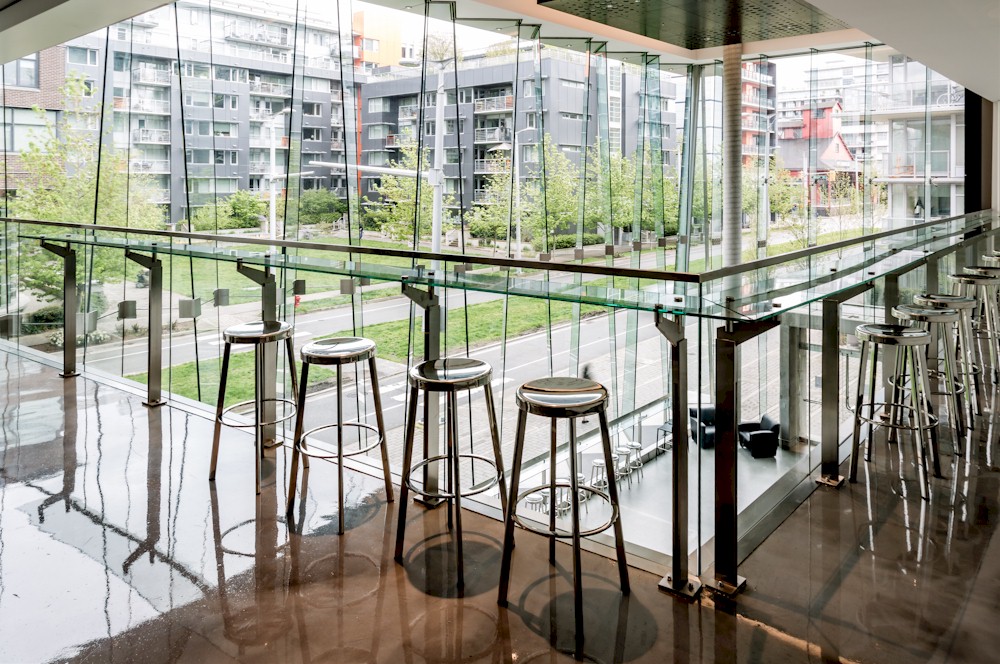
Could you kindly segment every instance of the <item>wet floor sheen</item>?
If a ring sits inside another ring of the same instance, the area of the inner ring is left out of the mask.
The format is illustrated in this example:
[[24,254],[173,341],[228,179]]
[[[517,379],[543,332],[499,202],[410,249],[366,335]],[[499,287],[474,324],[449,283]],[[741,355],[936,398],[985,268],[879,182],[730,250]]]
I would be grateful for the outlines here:
[[[455,588],[455,551],[444,511],[410,507],[402,565],[392,560],[398,505],[387,502],[380,478],[352,471],[345,474],[346,533],[337,536],[336,472],[329,464],[314,461],[292,519],[285,519],[286,452],[268,453],[261,496],[255,496],[251,438],[239,431],[225,433],[215,485],[207,481],[212,429],[210,421],[172,407],[145,409],[139,397],[85,378],[61,379],[53,369],[0,351],[3,438],[0,455],[0,661],[218,662],[540,662],[571,661],[575,644],[570,549],[561,545],[556,566],[548,565],[546,540],[519,530],[507,610],[496,606],[502,525],[476,513],[464,514],[466,591]],[[910,458],[882,445],[853,486],[819,489],[743,563],[748,589],[734,601],[679,602],[657,591],[658,575],[631,568],[632,595],[621,596],[614,561],[584,552],[584,660],[602,662],[805,662],[847,660],[865,662],[996,661],[994,643],[1000,585],[1000,545],[994,545],[1000,479],[986,455],[998,436],[986,418],[964,456],[946,455],[930,501],[921,500]]]

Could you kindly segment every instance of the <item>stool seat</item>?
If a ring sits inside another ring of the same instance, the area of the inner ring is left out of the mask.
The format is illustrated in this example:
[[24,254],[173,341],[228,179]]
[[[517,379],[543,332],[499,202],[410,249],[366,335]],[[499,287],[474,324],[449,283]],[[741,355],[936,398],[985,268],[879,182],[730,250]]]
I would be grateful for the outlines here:
[[257,321],[255,322],[238,324],[226,328],[223,333],[224,342],[232,344],[260,344],[285,340],[292,336],[293,326],[285,321]]
[[535,415],[553,418],[561,418],[581,416],[600,412],[604,410],[608,395],[606,388],[597,382],[588,379],[571,377],[546,377],[524,383],[516,392],[516,402],[519,409]]
[[914,296],[913,300],[915,305],[960,310],[971,310],[976,308],[977,302],[975,298],[948,294],[930,294],[925,293]]
[[912,305],[901,305],[893,308],[892,315],[898,319],[917,322],[938,323],[946,323],[957,322],[959,319],[959,311],[955,309],[916,306]]
[[990,276],[983,274],[975,274],[968,273],[964,274],[955,274],[949,275],[952,280],[960,284],[975,286],[995,286],[1000,285],[1000,276]]
[[341,337],[318,340],[303,346],[300,352],[302,361],[310,364],[327,365],[336,365],[351,364],[369,359],[375,355],[376,343],[369,339],[354,337]]
[[492,377],[492,369],[490,365],[483,361],[471,358],[445,358],[437,360],[421,362],[412,368],[409,373],[409,385],[414,388],[432,392],[454,392],[460,390],[467,390],[488,385]]
[[909,346],[930,345],[930,332],[900,325],[884,324],[865,324],[857,327],[855,335],[860,341],[868,341],[886,345]]
[[989,277],[1000,278],[1000,267],[975,265],[976,266],[967,266],[963,268],[966,274],[987,276]]

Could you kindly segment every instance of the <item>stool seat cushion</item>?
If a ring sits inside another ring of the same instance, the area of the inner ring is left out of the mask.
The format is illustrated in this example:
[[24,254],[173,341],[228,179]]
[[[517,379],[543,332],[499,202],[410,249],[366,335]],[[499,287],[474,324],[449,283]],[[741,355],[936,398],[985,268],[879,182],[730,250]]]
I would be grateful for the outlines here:
[[608,393],[604,386],[590,379],[571,377],[547,377],[530,381],[522,385],[516,393],[516,401],[519,409],[537,415],[555,418],[565,418],[601,412],[605,409]]
[[471,389],[489,384],[492,377],[492,369],[490,365],[483,361],[471,358],[444,358],[442,359],[422,362],[414,366],[409,373],[409,386],[428,391],[447,392]]
[[892,315],[898,319],[918,322],[937,323],[947,323],[954,322],[959,320],[959,313],[957,309],[942,308],[927,306],[905,305],[901,305],[893,308]]
[[959,310],[974,309],[978,306],[976,298],[947,294],[931,294],[923,293],[914,297],[914,304],[920,306],[931,306],[941,308],[947,308]]
[[1000,277],[1000,267],[992,266],[981,266],[977,265],[975,266],[967,266],[963,269],[967,274],[976,275],[981,275],[991,277]]
[[258,321],[254,322],[237,324],[226,328],[223,333],[224,342],[233,344],[259,344],[285,340],[291,336],[293,331],[293,325],[283,321]]
[[884,324],[864,324],[857,327],[855,334],[859,340],[889,345],[909,346],[930,345],[930,332],[900,325]]
[[331,365],[337,365],[354,363],[366,360],[374,356],[376,349],[376,343],[369,339],[354,337],[340,337],[317,340],[306,345],[300,351],[302,361],[310,364]]

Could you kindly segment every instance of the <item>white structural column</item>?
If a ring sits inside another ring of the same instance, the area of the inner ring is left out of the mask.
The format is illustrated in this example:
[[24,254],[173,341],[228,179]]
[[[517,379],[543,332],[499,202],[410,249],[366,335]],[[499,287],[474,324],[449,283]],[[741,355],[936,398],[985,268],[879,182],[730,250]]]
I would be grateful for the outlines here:
[[723,47],[723,196],[722,253],[724,267],[736,265],[741,262],[742,186],[741,107],[742,74],[741,69],[742,44],[730,44]]

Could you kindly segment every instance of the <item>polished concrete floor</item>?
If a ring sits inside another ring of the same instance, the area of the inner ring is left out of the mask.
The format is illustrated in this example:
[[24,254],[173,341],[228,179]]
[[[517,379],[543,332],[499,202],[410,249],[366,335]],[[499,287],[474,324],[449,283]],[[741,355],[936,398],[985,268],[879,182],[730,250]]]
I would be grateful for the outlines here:
[[[254,495],[252,446],[245,432],[226,431],[215,485],[207,480],[212,423],[176,408],[146,409],[138,396],[85,378],[61,379],[53,369],[0,351],[0,381],[3,385],[0,490],[0,661],[212,662],[217,661],[362,662],[571,661],[574,630],[569,548],[559,546],[557,566],[548,565],[546,540],[519,530],[508,610],[497,607],[501,524],[471,511],[464,514],[466,587],[462,597],[455,588],[454,554],[444,509],[409,508],[403,565],[392,560],[399,503],[388,503],[380,479],[352,471],[345,478],[347,533],[338,537],[335,467],[315,461],[293,520],[283,517],[287,454],[282,449],[265,459],[263,493]],[[816,490],[740,567],[749,585],[735,600],[678,601],[657,590],[658,574],[631,568],[632,595],[622,598],[613,561],[585,552],[585,660],[603,662],[947,662],[999,661],[995,644],[1000,592],[1000,537],[996,536],[1000,474],[991,468],[998,430],[984,417],[965,456],[946,455],[930,501],[921,501],[909,452],[881,446],[871,464],[864,464],[858,484]]]

